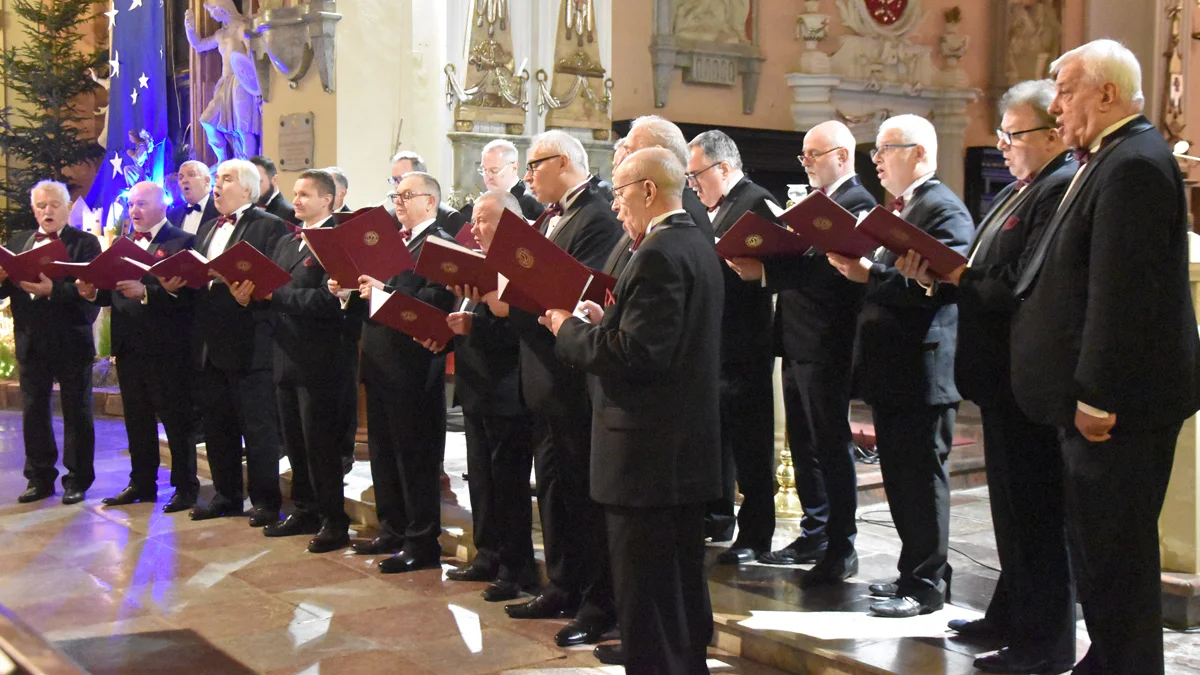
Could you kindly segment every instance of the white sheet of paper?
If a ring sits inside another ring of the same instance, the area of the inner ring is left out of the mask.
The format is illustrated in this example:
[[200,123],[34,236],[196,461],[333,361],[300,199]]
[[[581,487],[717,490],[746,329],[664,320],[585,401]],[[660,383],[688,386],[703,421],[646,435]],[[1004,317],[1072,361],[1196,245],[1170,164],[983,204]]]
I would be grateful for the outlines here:
[[369,301],[369,316],[373,317],[381,306],[391,297],[391,293],[379,288],[372,288]]

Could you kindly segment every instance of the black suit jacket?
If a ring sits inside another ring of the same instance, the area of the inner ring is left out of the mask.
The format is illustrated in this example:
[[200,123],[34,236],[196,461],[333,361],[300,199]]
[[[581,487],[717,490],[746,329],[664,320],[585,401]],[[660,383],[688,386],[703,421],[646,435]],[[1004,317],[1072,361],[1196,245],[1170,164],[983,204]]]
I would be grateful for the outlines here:
[[[298,225],[300,222],[296,219],[292,203],[284,198],[281,192],[277,192],[271,200],[260,208],[288,223]],[[269,254],[270,252],[263,252]]]
[[455,393],[465,414],[511,416],[526,412],[520,402],[519,387],[519,338],[507,319],[494,316],[484,302],[469,309],[472,315],[472,327],[469,334],[455,337]]
[[[187,362],[192,348],[192,329],[195,306],[195,289],[185,287],[172,294],[165,291],[157,278],[148,274],[141,280],[146,288],[146,302],[131,299],[116,291],[98,290],[95,302],[98,306],[109,306],[113,307],[110,327],[112,353],[120,359],[143,356],[166,357]],[[195,237],[183,230],[166,223],[152,240],[147,252],[156,259],[164,259],[180,251],[194,247]]]
[[[811,249],[803,255],[782,257],[764,260],[767,287],[778,292],[773,329],[774,354],[796,362],[828,364],[850,368],[852,357],[856,323],[865,288],[862,284],[851,282],[833,268],[824,254]],[[838,204],[855,215],[873,208],[877,203],[855,175],[843,183],[830,197]]]
[[955,368],[956,382],[962,396],[985,406],[1012,400],[1010,366],[1010,324],[1015,305],[1013,292],[1023,255],[1032,250],[1046,225],[1054,215],[1078,166],[1067,152],[1056,158],[1022,191],[1015,195],[1017,183],[1008,185],[994,198],[993,208],[980,224],[970,250],[973,264],[964,271],[958,290],[959,320]]
[[[579,370],[562,363],[554,353],[555,337],[537,321],[537,316],[512,307],[508,320],[521,338],[520,369],[522,401],[532,411],[556,415],[575,415],[590,408],[584,374]],[[550,239],[582,264],[600,270],[623,232],[609,203],[593,190],[583,190],[561,217]],[[544,234],[548,222],[539,224]]]
[[[388,388],[399,397],[398,404],[412,405],[424,400],[423,394],[444,383],[445,355],[432,353],[408,335],[367,318],[363,328],[360,376],[363,382]],[[410,270],[384,281],[385,291],[403,293],[448,312],[452,309],[455,296],[443,285],[437,284],[415,274]],[[439,228],[435,221],[408,242],[408,248],[414,259],[418,259],[425,240],[430,237],[452,240],[451,235]],[[367,309],[363,303],[361,310],[365,315]]]
[[601,178],[594,174],[589,176],[589,188],[599,194],[606,201],[611,204],[614,199],[613,188],[614,187],[612,183]]
[[[523,217],[530,221],[536,220],[543,212],[545,208],[526,188],[524,183],[518,180],[509,191],[517,198]],[[460,211],[464,224],[472,221],[473,211],[473,202],[468,202]]]
[[659,224],[635,252],[614,289],[615,302],[596,326],[571,317],[558,333],[556,352],[563,361],[586,370],[595,381],[592,414],[591,496],[598,502],[623,506],[652,507],[704,502],[720,496],[719,357],[724,284],[711,244],[686,214],[676,214]]
[[[186,211],[187,203],[184,201],[172,206],[168,211],[167,217],[170,224],[177,228],[183,228],[183,222],[187,215]],[[214,198],[210,195],[203,210],[200,221],[201,225],[220,216],[219,210],[217,211]]]
[[[337,387],[344,381],[349,364],[346,359],[347,351],[343,345],[347,332],[344,325],[347,321],[338,298],[328,291],[328,275],[307,245],[301,246],[294,236],[285,236],[278,240],[271,256],[273,261],[292,275],[292,280],[274,292],[267,303],[272,321],[273,346],[273,376],[276,384],[322,387]],[[321,227],[334,227],[335,221],[329,217]]]
[[[905,279],[893,268],[898,255],[884,249],[876,252],[859,318],[854,363],[857,393],[868,403],[898,407],[951,404],[962,400],[954,383],[954,364],[958,312],[949,292],[944,287],[930,297],[916,282]],[[915,190],[912,200],[901,215],[908,221],[955,250],[965,254],[974,234],[973,221],[961,200],[934,176]]]
[[715,244],[716,236],[713,229],[713,222],[709,219],[707,209],[703,204],[696,193],[689,186],[685,186],[682,195],[682,200],[683,208],[689,215],[695,223],[700,232],[706,235]]
[[443,231],[447,233],[452,237],[456,236],[463,226],[468,222],[468,218],[458,211],[444,204],[438,204],[438,210],[435,220],[435,224]]
[[1016,292],[1021,301],[1012,323],[1013,388],[1021,409],[1035,421],[1071,428],[1078,400],[1117,415],[1116,428],[1156,429],[1180,422],[1197,410],[1197,325],[1189,286],[1187,204],[1178,164],[1157,130],[1140,116],[1106,138],[1102,148],[1081,170],[1081,177],[1043,233],[1043,238],[1019,279]]
[[[772,323],[771,291],[763,287],[760,280],[744,281],[727,265],[721,264],[725,288],[722,327],[721,364],[733,364],[758,361],[771,358]],[[722,236],[749,210],[773,223],[776,219],[766,202],[775,200],[770,193],[746,178],[744,178],[730,189],[712,223],[715,237]]]
[[[10,297],[14,324],[14,338],[17,358],[20,363],[32,359],[68,361],[72,363],[90,362],[95,357],[95,348],[92,336],[92,325],[100,310],[79,294],[72,278],[53,281],[53,290],[49,296],[35,299],[11,281],[5,280],[0,286],[0,298]],[[88,262],[100,254],[99,240],[93,235],[66,225],[58,233],[66,248],[71,262]],[[37,229],[14,234],[7,243],[7,247],[16,254],[32,248]]]
[[[224,371],[237,372],[270,368],[272,363],[271,318],[269,310],[257,302],[243,308],[233,297],[225,284],[218,281],[197,290],[195,320],[193,334],[193,356],[197,368],[203,368],[206,361]],[[228,241],[227,248],[243,240],[269,257],[280,238],[290,236],[291,230],[288,223],[252,205],[239,218]],[[208,247],[217,225],[215,220],[202,225],[196,236],[196,249],[203,255],[208,255]]]

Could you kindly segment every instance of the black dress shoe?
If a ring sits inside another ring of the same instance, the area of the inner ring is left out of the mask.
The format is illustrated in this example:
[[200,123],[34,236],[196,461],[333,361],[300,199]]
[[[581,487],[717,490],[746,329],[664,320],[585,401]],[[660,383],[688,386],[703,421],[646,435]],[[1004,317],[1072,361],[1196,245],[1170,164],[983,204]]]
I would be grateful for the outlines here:
[[585,644],[594,644],[601,641],[607,629],[590,626],[573,620],[557,632],[554,638],[555,644],[560,647],[567,647]]
[[1025,655],[1015,652],[1010,648],[1004,648],[996,652],[977,658],[973,664],[976,669],[988,673],[1019,675],[1033,674],[1038,675],[1057,675],[1071,670],[1075,664],[1071,661],[1061,661],[1057,662],[1039,655]]
[[874,615],[886,618],[908,618],[941,610],[945,604],[940,596],[933,600],[924,602],[914,597],[906,596],[897,596],[895,597],[881,599],[871,603],[870,610]]
[[868,586],[869,594],[874,597],[885,598],[894,597],[898,591],[898,586],[898,581],[873,583]]
[[240,504],[236,504],[222,497],[215,497],[207,506],[197,506],[190,511],[189,516],[192,520],[198,521],[231,516],[239,516],[243,514],[244,510]]
[[799,586],[804,589],[841,583],[858,572],[858,559],[856,553],[852,551],[848,556],[828,555],[813,567],[802,575],[799,581]]
[[106,506],[115,506],[126,505],[141,502],[152,502],[156,501],[157,495],[156,489],[144,490],[131,485],[125,488],[115,496],[102,499],[102,504]]
[[55,491],[53,486],[29,485],[27,488],[18,498],[18,503],[32,503],[49,497],[53,495]]
[[401,552],[389,558],[379,561],[378,566],[381,572],[385,574],[403,573],[426,569],[440,568],[440,556],[436,555],[428,556],[417,556],[405,551]]
[[467,566],[449,570],[446,575],[448,579],[456,581],[471,582],[489,582],[496,579],[497,572],[493,566],[477,558]]
[[625,653],[621,643],[611,643],[596,646],[593,651],[593,655],[602,663],[606,665],[623,666],[625,663]]
[[278,508],[273,510],[263,507],[255,507],[250,511],[249,520],[250,527],[265,527],[279,522],[280,520]]
[[561,618],[567,616],[573,616],[577,609],[561,595],[551,596],[541,593],[528,602],[519,604],[506,605],[504,608],[509,617],[516,619],[538,619]]
[[985,639],[1001,639],[1005,637],[1003,629],[989,621],[986,619],[971,620],[957,619],[949,621],[947,625],[949,629],[954,631],[960,635],[966,637]]
[[800,537],[782,549],[763,553],[758,556],[758,561],[765,564],[774,565],[791,565],[815,563],[823,559],[827,546],[827,539],[818,537]]
[[704,527],[705,537],[714,542],[718,543],[732,540],[734,535],[736,523],[736,518],[731,515],[723,515],[719,516],[708,516],[705,521]]
[[164,513],[174,513],[190,509],[196,505],[196,497],[193,495],[187,495],[176,492],[162,509]]
[[311,553],[318,554],[330,552],[346,548],[350,543],[347,525],[335,526],[327,522],[323,524],[317,534],[309,543],[307,550]]
[[84,490],[73,488],[65,488],[63,496],[62,503],[66,505],[72,505],[83,501],[86,495]]
[[482,593],[483,599],[488,602],[498,602],[512,600],[518,598],[521,594],[523,590],[520,584],[507,580],[496,580],[487,587]]
[[741,547],[733,547],[721,553],[716,558],[716,563],[724,565],[732,565],[743,564],[755,561],[758,552],[751,548]]
[[274,522],[263,527],[263,534],[268,537],[277,537],[294,536],[308,534],[315,534],[320,531],[321,525],[319,518],[311,514],[294,513],[283,520]]
[[365,555],[395,554],[402,550],[404,545],[404,539],[386,534],[382,534],[372,539],[356,542],[350,546],[356,554]]

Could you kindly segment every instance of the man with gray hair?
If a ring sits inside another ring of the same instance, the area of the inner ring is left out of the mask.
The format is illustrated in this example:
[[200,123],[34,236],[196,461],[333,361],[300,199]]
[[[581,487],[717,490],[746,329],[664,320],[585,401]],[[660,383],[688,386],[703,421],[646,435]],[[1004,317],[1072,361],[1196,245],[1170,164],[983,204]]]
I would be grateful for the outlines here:
[[[737,539],[716,560],[722,564],[740,564],[754,561],[759,553],[769,552],[774,528],[774,419],[771,291],[759,281],[742,280],[731,264],[722,264],[725,303],[722,317],[721,366],[721,439],[723,462],[723,495],[709,506],[707,533],[715,541],[730,539],[734,526],[734,501],[738,487],[744,498],[736,519]],[[687,178],[708,210],[704,218],[711,222],[715,237],[723,236],[748,211],[774,223],[775,217],[767,202],[775,202],[770,193],[745,177],[736,143],[725,133],[715,129],[698,135],[689,143]]]
[[[689,159],[689,150],[687,141],[679,127],[665,118],[655,115],[637,117],[631,124],[630,130],[624,139],[626,155],[639,150],[654,147],[665,148],[678,158],[682,165],[687,167]],[[683,207],[696,223],[700,230],[713,239],[711,219],[707,217],[707,208],[701,202],[690,182],[683,188],[682,201]],[[623,242],[624,246],[628,248],[629,242]]]
[[[389,182],[394,188],[399,185],[405,174],[412,172],[428,173],[428,168],[426,163],[418,153],[410,151],[400,150],[393,156],[392,161],[391,175]],[[468,220],[463,214],[440,201],[437,207],[436,224],[451,235],[455,236]],[[384,205],[387,210],[395,216],[395,203],[388,199]]]
[[348,191],[348,179],[343,170],[336,166],[331,166],[324,169],[333,179],[336,187],[333,204],[333,213],[353,211],[346,205],[345,201]]
[[[515,145],[510,141],[503,139],[495,139],[484,146],[478,171],[482,177],[487,191],[503,191],[510,192],[520,205],[519,213],[527,220],[536,220],[545,209],[527,189],[518,172],[519,153]],[[465,205],[461,212],[469,222],[472,218],[474,203]]]
[[1049,108],[1066,144],[1075,150],[1081,166],[1054,217],[1049,221],[1016,283],[1017,308],[1012,331],[1012,384],[1017,403],[1033,421],[1057,427],[1064,465],[1065,509],[1068,548],[1091,645],[1074,673],[1163,673],[1162,608],[1158,522],[1172,468],[1175,446],[1183,422],[1197,410],[1197,352],[1200,348],[1188,278],[1188,208],[1180,168],[1157,129],[1142,114],[1141,69],[1132,52],[1113,40],[1095,40],[1065,54],[1050,67],[1056,79],[1056,95]]
[[[863,306],[859,313],[854,363],[858,393],[871,408],[887,501],[902,544],[896,582],[872,584],[869,591],[880,598],[869,606],[874,615],[888,617],[909,617],[942,609],[949,590],[951,572],[948,563],[949,493],[946,463],[952,445],[954,425],[960,396],[953,380],[958,311],[949,293],[932,286],[927,290],[902,276],[895,266],[899,256],[880,247],[871,258],[850,259],[834,253],[826,254],[836,269],[852,281],[866,285]],[[872,155],[883,187],[898,197],[890,206],[895,213],[954,250],[965,254],[975,231],[973,221],[960,199],[936,177],[937,135],[931,122],[917,115],[899,115],[881,123]]]
[[194,235],[202,224],[214,219],[220,215],[211,197],[212,178],[209,168],[204,164],[196,160],[188,160],[180,165],[177,178],[183,201],[172,206],[168,213],[168,219],[171,224]]
[[[51,396],[55,380],[59,383],[64,427],[63,465],[67,472],[63,479],[64,505],[81,502],[95,478],[93,462],[95,441],[92,407],[92,367],[95,351],[91,328],[100,310],[79,294],[73,279],[53,280],[41,273],[37,282],[8,280],[8,272],[0,268],[0,298],[10,298],[14,325],[15,355],[19,364],[24,449],[26,458],[24,473],[29,485],[17,500],[23,504],[53,496],[58,454],[52,426]],[[69,226],[70,196],[66,185],[46,179],[36,184],[31,191],[31,205],[39,227],[35,230],[14,233],[5,245],[16,254],[49,245],[57,239],[65,246],[71,262],[89,262],[101,253],[97,237]]]

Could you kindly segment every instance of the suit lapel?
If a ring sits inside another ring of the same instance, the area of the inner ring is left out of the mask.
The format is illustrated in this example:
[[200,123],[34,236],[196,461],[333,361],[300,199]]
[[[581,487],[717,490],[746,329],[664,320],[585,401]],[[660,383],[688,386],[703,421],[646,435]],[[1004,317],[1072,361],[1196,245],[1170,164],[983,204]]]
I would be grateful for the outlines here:
[[728,194],[724,197],[716,218],[712,219],[712,224],[714,232],[718,237],[723,235],[733,224],[733,222],[726,222],[730,219],[730,215],[749,181],[744,176],[740,181],[731,188]]
[[559,242],[568,225],[587,203],[589,196],[589,188],[585,187],[583,191],[575,198],[570,207],[564,212],[559,221],[555,226],[550,238],[552,242],[564,248]]
[[1017,183],[1013,182],[1005,188],[995,201],[996,207],[992,209],[978,228],[975,240],[968,254],[969,261],[973,261],[976,255],[985,255],[1006,220],[1020,206],[1030,193],[1031,186],[1020,192],[1015,191]]

